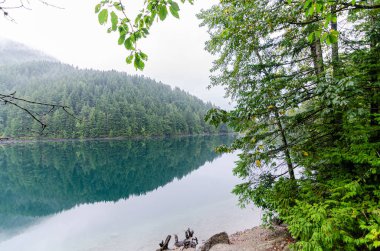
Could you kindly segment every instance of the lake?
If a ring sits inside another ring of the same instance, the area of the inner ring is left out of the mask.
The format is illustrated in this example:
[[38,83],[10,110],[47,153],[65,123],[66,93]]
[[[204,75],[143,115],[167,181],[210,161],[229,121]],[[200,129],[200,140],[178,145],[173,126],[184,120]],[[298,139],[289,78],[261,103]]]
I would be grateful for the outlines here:
[[235,184],[239,184],[240,180],[232,175],[232,169],[237,158],[235,154],[218,155],[214,151],[215,147],[222,144],[229,144],[233,138],[229,136],[200,136],[166,139],[134,140],[100,140],[22,143],[0,145],[0,251],[85,251],[106,250],[149,251],[156,250],[160,241],[170,234],[176,234],[182,239],[187,228],[192,228],[200,241],[206,239],[212,235],[221,231],[233,232],[260,225],[261,212],[254,208],[241,209],[237,206],[238,200],[231,192]]

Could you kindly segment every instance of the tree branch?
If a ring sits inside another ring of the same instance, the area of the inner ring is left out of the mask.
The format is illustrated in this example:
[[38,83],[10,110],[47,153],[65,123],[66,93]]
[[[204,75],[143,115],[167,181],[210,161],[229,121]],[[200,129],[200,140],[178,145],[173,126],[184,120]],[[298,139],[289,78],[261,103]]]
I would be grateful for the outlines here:
[[[6,104],[10,104],[25,112],[34,120],[39,123],[42,129],[40,132],[41,134],[47,126],[47,124],[42,121],[41,117],[51,113],[58,109],[61,109],[67,114],[75,119],[78,119],[74,114],[68,111],[69,107],[64,105],[49,103],[34,101],[22,98],[19,98],[15,96],[16,92],[14,92],[10,94],[1,94],[0,92],[0,99],[6,106]],[[18,103],[18,102],[26,104],[34,105],[42,107],[49,107],[50,109],[46,112],[45,113],[39,114],[21,104]]]

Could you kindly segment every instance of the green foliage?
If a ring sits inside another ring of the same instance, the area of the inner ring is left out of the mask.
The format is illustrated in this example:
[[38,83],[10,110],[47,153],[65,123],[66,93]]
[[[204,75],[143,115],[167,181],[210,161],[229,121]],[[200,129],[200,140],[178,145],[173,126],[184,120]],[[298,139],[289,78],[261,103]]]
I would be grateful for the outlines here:
[[[371,2],[303,1],[244,1],[226,0],[199,14],[203,26],[207,26],[211,37],[205,46],[209,52],[218,56],[213,67],[212,85],[224,86],[228,95],[237,102],[235,109],[228,111],[217,109],[210,110],[205,118],[212,124],[226,123],[241,135],[231,146],[219,148],[226,152],[240,150],[239,159],[233,172],[245,182],[237,186],[234,191],[239,197],[242,206],[251,202],[267,211],[265,219],[268,223],[274,217],[278,217],[286,223],[292,235],[298,240],[293,248],[297,250],[378,250],[380,243],[379,227],[380,189],[380,129],[379,125],[380,81],[380,15],[378,1]],[[340,29],[340,23],[350,23],[344,29]]]
[[301,240],[294,245],[295,250],[356,250],[375,249],[379,247],[380,221],[379,187],[375,185],[368,185],[366,181],[362,180],[355,181],[336,178],[330,180],[324,184],[319,184],[317,193],[315,190],[316,185],[308,181],[301,182],[301,195],[296,204],[287,212],[280,211],[280,213],[289,225],[289,229],[293,236]]
[[[177,2],[172,0],[151,0],[145,1],[141,9],[134,18],[130,16],[131,12],[127,14],[123,1],[103,0],[95,6],[95,11],[98,15],[99,22],[101,25],[106,24],[110,21],[111,26],[108,28],[108,32],[119,32],[118,45],[124,44],[127,50],[130,51],[130,55],[126,59],[126,63],[129,64],[133,63],[137,70],[143,70],[145,66],[145,62],[148,58],[141,55],[145,55],[141,50],[137,48],[136,44],[139,40],[148,36],[150,28],[155,20],[165,21],[169,13],[175,18],[179,18],[179,14],[180,8]],[[188,2],[192,4],[194,0],[181,0],[182,3]],[[108,13],[110,13],[111,19],[108,20]]]
[[107,22],[108,18],[108,11],[107,9],[103,9],[103,11],[102,9],[98,15],[98,20],[101,25],[105,24]]

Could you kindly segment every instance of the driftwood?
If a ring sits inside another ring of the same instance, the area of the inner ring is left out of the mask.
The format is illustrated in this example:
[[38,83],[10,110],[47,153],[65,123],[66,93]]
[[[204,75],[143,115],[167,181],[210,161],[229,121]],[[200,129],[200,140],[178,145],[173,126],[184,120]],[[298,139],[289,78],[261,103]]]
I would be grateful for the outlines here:
[[169,250],[168,245],[170,241],[171,237],[171,235],[168,235],[164,243],[164,241],[161,241],[161,243],[159,243],[160,248],[156,250],[159,251]]
[[189,239],[193,237],[194,232],[192,229],[191,231],[189,227],[188,229],[185,233],[186,240],[187,239]]
[[[182,251],[183,249],[192,248],[196,248],[197,244],[198,246],[198,241],[197,237],[194,237],[194,231],[189,228],[188,228],[185,233],[185,239],[181,241],[178,240],[178,236],[176,235],[174,235],[175,241],[174,246],[178,248],[183,246]],[[160,246],[160,248],[156,250],[159,251],[169,250],[168,245],[170,241],[171,237],[171,235],[168,235],[165,241],[161,241]]]
[[187,229],[185,233],[185,238],[183,241],[179,241],[177,235],[175,235],[175,241],[174,245],[177,247],[183,247],[183,249],[192,248],[196,248],[196,247],[198,244],[198,240],[196,237],[192,237],[194,236],[194,231],[190,230],[190,228]]
[[178,238],[178,236],[176,235],[174,235],[175,241],[174,246],[179,247],[184,246],[184,239],[183,241],[179,241]]

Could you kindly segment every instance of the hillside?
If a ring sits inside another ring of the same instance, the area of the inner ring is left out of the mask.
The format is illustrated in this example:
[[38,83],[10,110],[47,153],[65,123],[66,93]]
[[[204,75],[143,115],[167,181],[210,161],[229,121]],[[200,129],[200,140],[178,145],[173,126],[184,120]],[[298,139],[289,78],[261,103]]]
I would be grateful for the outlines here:
[[[48,115],[43,115],[48,111],[37,107],[29,106],[27,107],[39,115],[48,126],[44,133],[43,137],[56,138],[120,137],[184,135],[193,134],[213,133],[218,131],[204,122],[204,115],[212,106],[189,94],[177,88],[173,89],[169,86],[141,76],[132,76],[125,73],[113,71],[82,70],[62,63],[45,61],[34,61],[15,64],[0,65],[0,93],[11,93],[16,91],[17,96],[31,100],[61,104],[69,106],[76,118],[71,117],[62,110],[58,110]],[[31,119],[28,114],[10,105],[2,105],[0,109],[0,136],[14,138],[36,136],[36,132],[41,130],[40,125]],[[3,57],[5,50],[1,50],[0,57]]]

